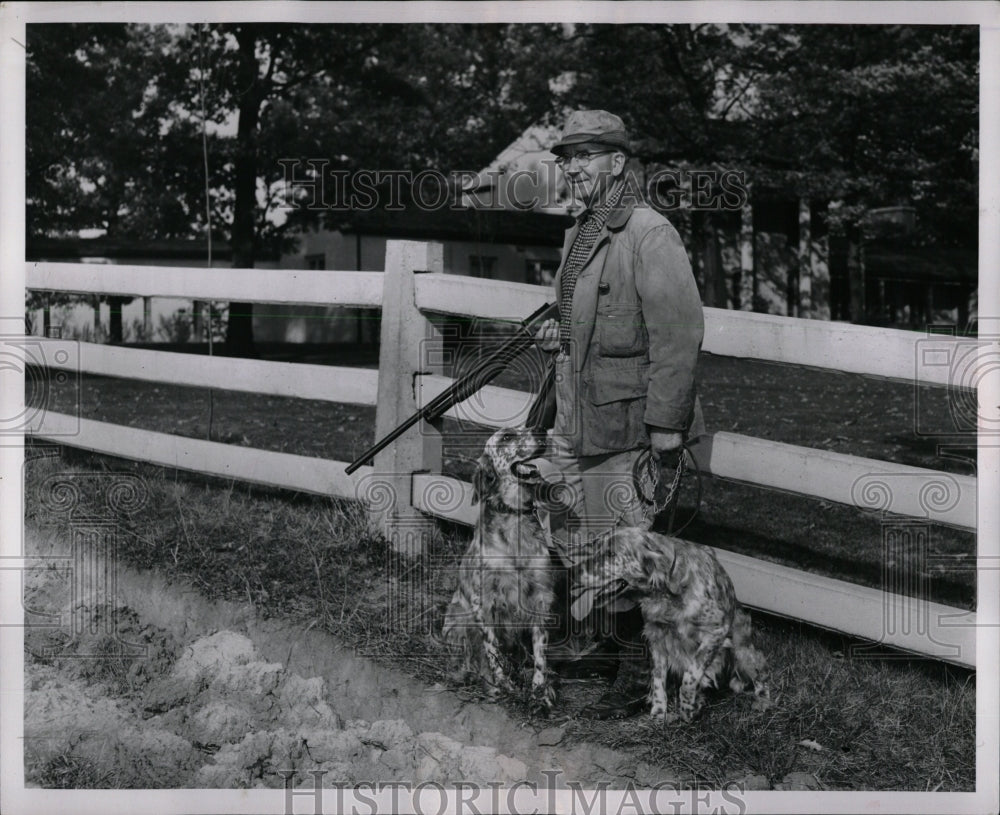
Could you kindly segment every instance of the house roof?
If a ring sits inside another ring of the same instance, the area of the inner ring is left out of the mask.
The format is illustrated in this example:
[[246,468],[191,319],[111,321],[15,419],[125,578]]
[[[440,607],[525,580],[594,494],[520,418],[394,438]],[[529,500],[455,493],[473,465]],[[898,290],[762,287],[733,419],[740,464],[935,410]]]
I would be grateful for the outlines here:
[[508,146],[463,189],[467,194],[465,201],[469,206],[476,206],[479,200],[497,201],[500,207],[508,209],[522,209],[529,206],[536,211],[559,215],[569,213],[574,207],[573,198],[562,174],[556,170],[551,146],[558,141],[560,130],[558,126],[532,125]]
[[423,210],[415,208],[394,211],[379,209],[347,213],[338,225],[330,224],[344,232],[430,240],[461,240],[495,244],[512,244],[561,247],[564,232],[573,222],[568,216],[497,209],[449,209]]

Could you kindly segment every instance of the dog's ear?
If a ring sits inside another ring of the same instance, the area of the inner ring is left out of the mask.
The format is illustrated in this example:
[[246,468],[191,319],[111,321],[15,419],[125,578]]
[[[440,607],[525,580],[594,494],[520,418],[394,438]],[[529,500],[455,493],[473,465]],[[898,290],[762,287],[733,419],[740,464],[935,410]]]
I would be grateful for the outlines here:
[[689,564],[686,558],[673,546],[669,544],[669,539],[663,538],[659,549],[655,551],[648,551],[642,555],[641,560],[642,573],[650,587],[658,591],[665,591],[678,596],[682,594],[690,579],[688,572]]
[[472,478],[473,489],[472,504],[476,504],[493,493],[498,480],[498,476],[490,456],[482,455],[477,462],[477,466]]

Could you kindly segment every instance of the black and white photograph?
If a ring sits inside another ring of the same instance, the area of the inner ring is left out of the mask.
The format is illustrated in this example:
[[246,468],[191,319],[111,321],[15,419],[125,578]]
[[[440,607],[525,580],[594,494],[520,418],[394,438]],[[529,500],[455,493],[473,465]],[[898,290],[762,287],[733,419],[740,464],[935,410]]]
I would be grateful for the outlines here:
[[0,10],[0,265],[0,598],[0,807],[5,812],[300,813],[997,812],[1000,654],[1000,5],[992,2],[109,3],[5,3]]

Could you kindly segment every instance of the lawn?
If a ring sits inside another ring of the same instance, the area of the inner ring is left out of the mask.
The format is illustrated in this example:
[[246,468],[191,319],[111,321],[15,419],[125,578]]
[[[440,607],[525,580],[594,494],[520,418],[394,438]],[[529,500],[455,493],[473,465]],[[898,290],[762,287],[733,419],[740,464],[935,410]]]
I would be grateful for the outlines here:
[[[454,585],[453,564],[468,540],[468,529],[443,524],[425,562],[399,561],[351,502],[298,495],[43,446],[33,446],[27,471],[26,521],[35,525],[52,522],[39,502],[38,485],[52,472],[130,471],[144,478],[151,498],[141,510],[120,520],[120,555],[134,566],[161,569],[190,579],[208,594],[246,601],[265,614],[287,614],[318,622],[368,655],[404,665],[430,683],[449,681],[434,633]],[[688,769],[692,779],[713,785],[755,774],[775,780],[792,771],[812,772],[827,789],[971,790],[974,786],[975,683],[972,673],[928,661],[857,654],[846,639],[764,615],[755,615],[755,636],[773,667],[777,705],[761,714],[742,699],[719,701],[695,724],[674,726],[667,735],[646,721],[595,724],[571,715],[603,688],[604,679],[587,676],[564,679],[560,709],[568,739],[598,741],[628,750],[653,765]],[[861,377],[703,355],[700,387],[708,428],[953,472],[973,473],[968,438],[918,436],[915,416],[947,428],[947,394],[938,388],[917,394],[913,386]],[[348,461],[372,442],[373,408],[87,377],[81,381],[79,410],[88,418],[202,438],[218,441]],[[887,520],[855,509],[706,477],[696,516],[692,483],[679,514],[685,537],[868,585],[882,585],[882,532]],[[928,563],[907,564],[924,570],[934,600],[974,608],[975,534],[932,524]],[[445,471],[465,478],[484,433],[446,425]],[[68,391],[53,390],[50,406],[73,411]],[[310,361],[346,364],[351,359],[317,353]],[[506,703],[514,715],[529,717],[516,699]],[[422,614],[402,598],[422,597]],[[274,358],[288,349],[267,349]],[[938,442],[953,445],[943,455]]]

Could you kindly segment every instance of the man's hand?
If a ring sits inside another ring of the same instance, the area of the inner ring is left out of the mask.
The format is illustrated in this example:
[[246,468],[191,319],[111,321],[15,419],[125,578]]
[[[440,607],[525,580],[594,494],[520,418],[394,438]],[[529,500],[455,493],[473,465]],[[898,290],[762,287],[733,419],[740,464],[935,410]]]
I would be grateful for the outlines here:
[[650,428],[651,452],[653,459],[658,462],[661,468],[675,470],[683,453],[683,437],[680,432],[670,431],[654,428]]
[[548,319],[541,324],[536,333],[535,340],[540,349],[546,352],[556,352],[559,348],[559,324],[558,320],[552,319]]

